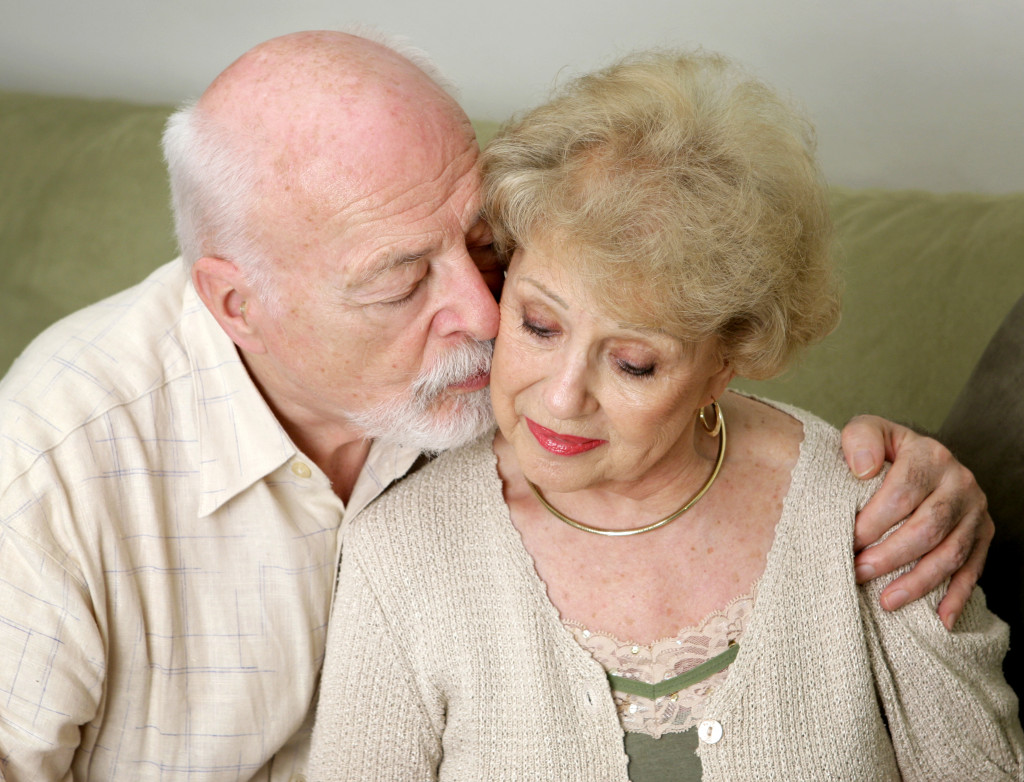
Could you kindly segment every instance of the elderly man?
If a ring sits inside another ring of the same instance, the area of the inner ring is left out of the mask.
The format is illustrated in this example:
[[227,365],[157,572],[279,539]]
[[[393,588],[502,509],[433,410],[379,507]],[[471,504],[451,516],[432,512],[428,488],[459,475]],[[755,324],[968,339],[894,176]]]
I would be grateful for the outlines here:
[[[473,129],[456,103],[423,68],[377,42],[338,33],[303,33],[269,41],[243,56],[215,80],[196,105],[172,117],[165,139],[183,259],[161,268],[138,286],[71,316],[39,337],[0,384],[0,767],[7,780],[120,779],[283,780],[301,778],[343,524],[410,468],[422,452],[462,443],[490,425],[487,392],[489,345],[497,328],[498,308],[481,272],[495,269],[487,226],[481,220]],[[904,530],[857,560],[866,577],[916,557],[954,528],[940,548],[894,586],[890,608],[922,593],[959,566],[943,615],[951,621],[977,578],[991,532],[982,497],[965,472],[937,444],[874,418],[847,428],[847,451],[861,473],[877,471],[886,449],[898,459],[885,488],[862,515],[858,532],[867,542],[924,500]]]

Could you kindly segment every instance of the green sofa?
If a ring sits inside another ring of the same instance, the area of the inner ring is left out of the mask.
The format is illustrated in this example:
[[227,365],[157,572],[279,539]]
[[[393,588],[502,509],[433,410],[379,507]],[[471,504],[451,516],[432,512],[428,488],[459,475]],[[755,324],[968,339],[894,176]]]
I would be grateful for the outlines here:
[[[838,254],[845,281],[844,314],[840,328],[783,377],[766,383],[737,382],[738,386],[811,409],[837,425],[859,412],[873,412],[937,432],[992,336],[1024,290],[1024,194],[997,196],[885,191],[836,190],[832,194],[838,233]],[[0,92],[0,321],[0,374],[38,332],[67,313],[136,282],[176,255],[159,144],[160,131],[170,108]],[[1000,613],[1019,616],[1024,593],[1019,572]],[[1000,530],[1020,530],[1024,519],[997,519]],[[477,130],[484,139],[494,132],[494,123],[480,123]],[[1024,447],[1024,434],[1017,428],[1018,454]],[[1023,486],[1011,490],[1021,496]]]
[[[870,411],[936,431],[1001,320],[1024,290],[1024,195],[994,196],[835,189],[833,196],[840,260],[846,285],[843,321],[837,330],[784,377],[765,383],[736,383],[742,387],[805,406],[838,425],[856,413]],[[61,316],[136,282],[176,254],[159,143],[160,132],[170,108],[0,92],[0,248],[0,373],[4,371],[34,335]],[[484,138],[494,131],[493,122],[477,125]]]

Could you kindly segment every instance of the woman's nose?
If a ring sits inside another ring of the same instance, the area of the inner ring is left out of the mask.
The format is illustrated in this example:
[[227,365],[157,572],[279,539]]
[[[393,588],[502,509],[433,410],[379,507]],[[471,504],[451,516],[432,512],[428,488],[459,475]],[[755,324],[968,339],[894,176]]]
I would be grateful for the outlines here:
[[585,360],[574,358],[567,361],[560,357],[555,357],[553,363],[554,369],[546,384],[544,397],[550,413],[559,419],[571,419],[590,412],[595,405],[588,386],[589,370]]

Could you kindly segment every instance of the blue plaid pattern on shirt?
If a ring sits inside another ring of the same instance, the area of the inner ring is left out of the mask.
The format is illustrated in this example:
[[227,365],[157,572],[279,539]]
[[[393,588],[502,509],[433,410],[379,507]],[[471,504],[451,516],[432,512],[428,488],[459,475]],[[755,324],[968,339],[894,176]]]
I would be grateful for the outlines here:
[[293,445],[250,380],[233,345],[197,298],[181,261],[172,262],[132,289],[78,312],[43,333],[0,383],[0,776],[12,782],[66,779],[70,769],[75,780],[288,780],[303,770],[340,546],[339,528],[408,468],[418,455],[410,450],[374,446],[346,509],[333,492],[325,475]]

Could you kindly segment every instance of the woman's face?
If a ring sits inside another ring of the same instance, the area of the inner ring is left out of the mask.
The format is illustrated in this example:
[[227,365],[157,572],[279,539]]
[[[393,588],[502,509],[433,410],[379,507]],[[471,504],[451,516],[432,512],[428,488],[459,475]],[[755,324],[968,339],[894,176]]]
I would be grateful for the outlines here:
[[[653,489],[661,481],[669,480],[694,459],[694,427],[697,410],[721,394],[733,375],[710,342],[690,346],[663,332],[623,321],[601,310],[572,272],[572,262],[543,246],[517,250],[508,271],[501,300],[501,318],[492,367],[491,390],[494,412],[503,435],[512,445],[525,476],[544,489],[561,492],[626,483],[649,483]],[[647,292],[623,290],[623,297],[634,297],[640,310]]]

